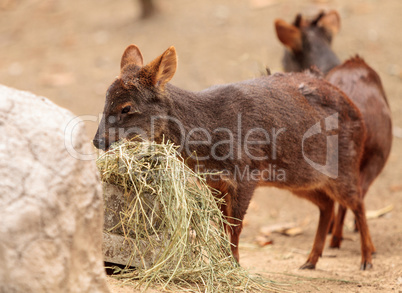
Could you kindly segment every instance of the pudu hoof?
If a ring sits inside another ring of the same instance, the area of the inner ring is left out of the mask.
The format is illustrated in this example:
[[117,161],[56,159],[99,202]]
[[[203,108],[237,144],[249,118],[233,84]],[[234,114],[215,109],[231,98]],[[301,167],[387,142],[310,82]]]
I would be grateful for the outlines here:
[[367,262],[363,262],[361,265],[360,270],[367,270],[372,269],[373,265],[371,263]]
[[315,264],[314,264],[310,262],[306,262],[306,263],[302,265],[299,269],[305,270],[306,269],[312,270],[315,269]]

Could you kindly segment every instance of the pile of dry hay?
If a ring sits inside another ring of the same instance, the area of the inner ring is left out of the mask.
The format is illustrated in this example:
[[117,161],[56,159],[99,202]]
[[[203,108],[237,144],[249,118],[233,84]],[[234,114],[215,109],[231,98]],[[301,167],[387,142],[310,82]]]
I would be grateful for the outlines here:
[[265,289],[271,289],[270,283],[258,277],[252,277],[236,263],[231,254],[229,242],[223,228],[224,219],[218,205],[223,203],[214,197],[202,176],[195,173],[184,164],[172,143],[160,144],[145,142],[134,142],[124,141],[113,146],[111,150],[100,156],[97,161],[102,181],[123,187],[126,194],[132,194],[125,204],[126,208],[120,213],[121,221],[117,228],[124,231],[124,236],[132,238],[137,248],[132,253],[133,258],[141,258],[151,250],[157,252],[152,265],[148,266],[143,262],[143,268],[125,269],[115,276],[131,281],[136,280],[137,285],[147,287],[152,283],[162,285],[163,289],[205,292],[232,292]]

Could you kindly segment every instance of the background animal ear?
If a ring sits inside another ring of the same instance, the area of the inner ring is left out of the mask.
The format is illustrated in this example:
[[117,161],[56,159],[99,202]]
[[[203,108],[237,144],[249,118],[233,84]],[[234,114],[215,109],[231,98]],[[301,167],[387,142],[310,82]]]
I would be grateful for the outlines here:
[[301,28],[303,20],[303,18],[301,14],[299,13],[298,13],[295,18],[294,22],[293,23],[294,26],[298,28]]
[[293,25],[288,23],[285,21],[281,19],[277,19],[275,22],[275,27],[278,38],[286,47],[290,49],[294,52],[300,51],[302,48],[302,37],[300,29]]
[[143,58],[142,54],[137,46],[132,44],[127,47],[122,56],[121,63],[121,69],[127,65],[128,64],[133,64],[142,67],[143,65]]
[[166,83],[170,81],[173,77],[176,71],[177,65],[177,56],[175,48],[176,47],[170,46],[164,53],[146,66],[149,68],[151,75],[151,81],[153,85],[158,87],[163,90]]
[[337,11],[333,10],[332,10],[327,13],[326,13],[321,17],[317,23],[317,27],[321,27],[330,35],[328,36],[332,37],[338,33],[340,29],[340,17]]

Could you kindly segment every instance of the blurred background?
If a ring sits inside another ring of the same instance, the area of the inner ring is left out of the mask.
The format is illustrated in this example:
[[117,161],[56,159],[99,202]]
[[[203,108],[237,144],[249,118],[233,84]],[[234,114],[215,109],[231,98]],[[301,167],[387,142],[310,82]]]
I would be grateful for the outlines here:
[[[309,0],[305,1],[295,0],[154,0],[155,11],[144,18],[140,0],[0,0],[0,84],[42,95],[78,115],[97,115],[102,114],[106,90],[119,73],[120,59],[125,48],[133,43],[139,46],[147,63],[162,53],[172,44],[176,47],[179,58],[178,69],[171,83],[188,90],[200,90],[215,84],[233,82],[260,76],[268,66],[272,72],[282,71],[281,62],[283,48],[277,39],[273,24],[276,18],[282,18],[291,23],[298,12],[311,17],[323,9],[337,9],[341,16],[341,29],[333,44],[334,50],[342,61],[358,53],[380,74],[393,114],[395,135],[392,152],[386,167],[369,191],[366,200],[367,210],[375,210],[391,204],[394,208],[393,212],[369,222],[373,240],[378,250],[374,273],[370,273],[370,286],[388,291],[402,285],[402,199],[402,54],[402,0]],[[367,284],[367,275],[357,272],[360,251],[358,235],[345,228],[348,240],[339,251],[326,250],[317,272],[297,271],[311,248],[318,216],[318,209],[309,202],[297,198],[284,190],[260,189],[256,193],[245,219],[240,248],[242,266],[260,272],[269,272],[272,264],[276,271],[290,271],[319,279],[323,277],[351,280],[355,278]],[[269,253],[261,253],[262,248],[256,249],[253,243],[261,228],[266,225],[293,221],[305,223],[303,234],[291,239],[286,236],[275,236]],[[341,291],[339,285],[333,288],[324,281],[319,286],[328,292],[352,292],[353,282]],[[87,122],[87,129],[90,140],[94,136],[98,122]],[[313,285],[304,291],[298,286],[297,292],[316,291]],[[348,212],[348,227],[352,227],[353,216]]]
[[[154,12],[150,17],[144,18],[141,0],[0,0],[0,83],[47,97],[59,105],[67,108],[77,115],[97,115],[103,111],[105,91],[119,73],[120,58],[126,46],[133,43],[139,46],[146,62],[151,61],[171,45],[176,47],[179,58],[178,70],[171,83],[189,90],[200,90],[214,84],[232,82],[259,76],[268,66],[273,72],[281,70],[282,47],[277,38],[272,24],[277,17],[291,22],[299,11],[307,15],[314,15],[321,9],[337,9],[341,15],[341,31],[334,41],[334,50],[342,60],[359,52],[380,75],[391,103],[396,125],[402,126],[402,105],[399,101],[402,93],[402,66],[401,51],[402,45],[401,22],[402,0],[371,0],[363,1],[333,0],[205,0],[201,1],[179,0],[153,0]],[[92,138],[97,128],[97,122],[87,122],[88,135]]]

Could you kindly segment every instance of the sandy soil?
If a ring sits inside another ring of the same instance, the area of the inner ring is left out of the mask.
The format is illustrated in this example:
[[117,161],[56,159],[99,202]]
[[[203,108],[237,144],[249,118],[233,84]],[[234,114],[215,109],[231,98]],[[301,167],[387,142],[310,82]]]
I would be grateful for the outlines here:
[[[300,292],[402,292],[402,130],[402,69],[401,52],[402,42],[400,14],[402,10],[402,0],[381,0],[359,1],[333,0],[300,1],[292,0],[247,0],[237,1],[221,0],[187,1],[183,0],[157,1],[158,14],[149,20],[140,20],[138,2],[130,0],[92,0],[88,1],[68,0],[0,0],[0,80],[2,84],[43,95],[78,115],[92,115],[97,118],[103,107],[105,90],[118,73],[121,54],[128,44],[135,43],[141,48],[146,61],[150,61],[171,45],[175,45],[179,56],[179,68],[171,83],[189,90],[199,90],[215,84],[242,80],[258,76],[267,65],[274,71],[281,71],[280,61],[282,49],[274,34],[273,20],[280,17],[291,21],[297,12],[312,14],[321,8],[337,8],[342,15],[342,29],[335,41],[334,48],[342,60],[358,53],[380,74],[390,101],[397,134],[387,166],[368,193],[366,201],[367,210],[376,210],[392,204],[395,209],[383,217],[368,221],[378,253],[374,260],[374,268],[369,271],[359,271],[360,255],[359,236],[351,230],[353,218],[348,214],[343,247],[339,250],[326,249],[315,271],[301,271],[297,268],[303,264],[312,245],[318,218],[318,209],[308,202],[299,199],[284,191],[272,189],[257,189],[246,219],[240,247],[241,265],[273,280],[287,284],[287,289]],[[263,247],[254,244],[261,228],[268,225],[287,222],[307,223],[301,235],[290,237],[275,233],[270,236],[274,244]],[[131,286],[121,286],[120,282],[109,278],[111,292],[136,292]],[[98,123],[87,118],[88,136],[94,135]]]

